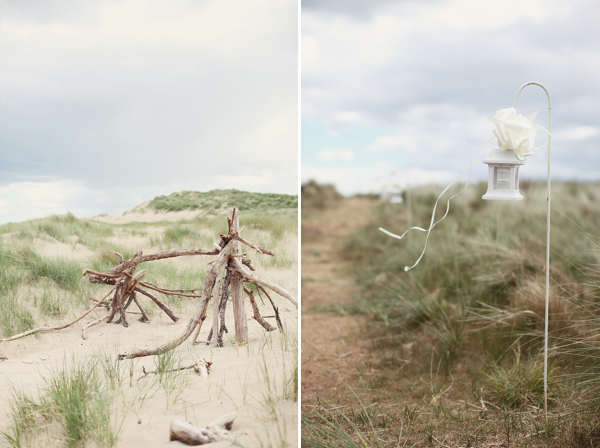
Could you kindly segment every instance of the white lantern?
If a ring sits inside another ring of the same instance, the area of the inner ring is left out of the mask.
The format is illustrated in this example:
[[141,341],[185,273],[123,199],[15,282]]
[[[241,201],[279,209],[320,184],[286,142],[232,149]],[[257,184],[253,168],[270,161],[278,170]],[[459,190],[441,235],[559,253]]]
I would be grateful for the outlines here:
[[517,157],[513,151],[509,150],[504,150],[496,149],[491,151],[487,158],[483,162],[489,165],[488,184],[488,192],[481,198],[485,200],[493,200],[516,201],[522,200],[523,198],[519,191],[519,167],[525,163]]

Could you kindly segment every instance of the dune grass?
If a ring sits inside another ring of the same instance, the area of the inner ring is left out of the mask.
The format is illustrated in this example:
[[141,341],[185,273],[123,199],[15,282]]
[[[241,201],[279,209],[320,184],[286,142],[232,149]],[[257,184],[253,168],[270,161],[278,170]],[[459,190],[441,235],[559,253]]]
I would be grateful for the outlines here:
[[83,271],[83,267],[80,263],[61,257],[48,257],[40,255],[30,246],[24,246],[17,249],[14,255],[14,261],[32,281],[35,281],[44,278],[51,280],[60,288],[73,292],[80,290],[81,286],[81,274]]
[[36,393],[13,389],[9,406],[11,423],[10,428],[0,433],[8,444],[13,447],[30,446],[65,446],[70,447],[85,446],[92,442],[97,446],[106,447],[117,446],[118,432],[111,424],[111,408],[113,404],[114,396],[106,387],[105,380],[94,359],[86,360],[64,360],[62,365],[54,368],[45,378],[44,386]]
[[152,200],[148,208],[158,211],[202,210],[209,213],[226,209],[235,206],[244,212],[260,210],[277,209],[297,209],[298,205],[297,196],[280,194],[260,193],[253,193],[231,189],[229,190],[212,190],[208,192],[185,191],[172,194],[168,196],[160,196]]
[[[366,337],[378,342],[369,366],[356,366],[359,383],[352,381],[361,400],[333,404],[328,408],[347,407],[341,414],[325,407],[304,416],[303,444],[307,446],[377,446],[371,436],[376,432],[386,446],[421,445],[459,446],[497,441],[513,446],[575,446],[584,437],[594,441],[595,427],[600,421],[598,383],[595,374],[599,365],[596,338],[599,289],[595,279],[600,251],[594,233],[600,223],[600,208],[595,204],[600,192],[598,183],[553,183],[550,331],[550,416],[547,423],[543,416],[543,385],[542,364],[545,268],[545,185],[524,182],[521,190],[526,199],[518,204],[481,201],[486,185],[475,185],[451,202],[449,216],[432,231],[425,255],[419,265],[406,273],[404,269],[418,259],[425,241],[424,233],[416,231],[397,241],[376,230],[380,226],[399,235],[411,226],[428,227],[439,188],[425,187],[411,191],[411,211],[403,204],[374,203],[372,223],[347,240],[342,256],[353,261],[353,276],[363,293],[358,301],[329,308],[332,313],[362,313],[372,319]],[[378,402],[377,424],[359,418],[360,410]],[[436,388],[414,387],[434,371]],[[403,415],[402,409],[419,409],[419,416],[412,420]],[[438,218],[444,214],[446,201],[442,199]],[[485,415],[485,423],[477,424],[475,419]],[[408,364],[396,363],[395,359],[407,360]],[[585,427],[581,421],[595,422]],[[331,421],[339,423],[335,430]]]

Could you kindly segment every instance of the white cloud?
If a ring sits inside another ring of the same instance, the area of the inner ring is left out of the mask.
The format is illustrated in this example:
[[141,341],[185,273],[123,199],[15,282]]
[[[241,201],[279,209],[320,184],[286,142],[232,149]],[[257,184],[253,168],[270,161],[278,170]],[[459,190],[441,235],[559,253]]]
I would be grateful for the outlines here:
[[389,136],[378,137],[367,149],[368,151],[381,152],[397,152],[410,153],[418,151],[418,145],[414,136],[408,135],[387,135]]
[[[0,223],[21,221],[27,219],[38,218],[54,214],[64,214],[71,210],[70,205],[82,201],[88,191],[85,187],[67,182],[24,182],[20,183],[12,183],[5,186],[0,186]],[[76,210],[80,213],[84,210]]]
[[335,148],[333,149],[323,149],[318,152],[317,156],[318,160],[329,161],[341,160],[340,161],[350,162],[354,160],[355,156],[353,151],[349,149],[339,148]]
[[597,126],[570,126],[570,127],[556,131],[553,130],[552,137],[558,140],[576,141],[588,139],[598,135],[600,131]]

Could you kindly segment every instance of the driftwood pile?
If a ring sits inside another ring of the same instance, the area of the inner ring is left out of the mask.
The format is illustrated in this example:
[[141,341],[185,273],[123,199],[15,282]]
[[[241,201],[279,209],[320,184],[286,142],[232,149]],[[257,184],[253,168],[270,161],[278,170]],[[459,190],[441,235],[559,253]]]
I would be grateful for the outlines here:
[[[281,330],[278,310],[268,293],[268,289],[291,301],[298,308],[297,300],[283,288],[255,275],[250,259],[241,250],[242,244],[256,250],[259,254],[273,256],[273,253],[246,240],[240,235],[238,209],[233,207],[227,213],[228,233],[220,235],[221,241],[211,249],[181,249],[145,255],[140,251],[126,261],[119,253],[120,264],[106,272],[98,272],[88,269],[83,272],[92,283],[113,285],[112,289],[100,300],[91,299],[96,303],[79,317],[69,323],[54,327],[41,327],[2,339],[0,343],[14,340],[36,333],[58,331],[73,325],[102,305],[109,313],[89,323],[82,330],[82,338],[87,338],[86,331],[92,326],[104,322],[108,323],[117,318],[116,322],[128,327],[127,309],[133,302],[141,314],[140,321],[148,323],[149,319],[139,301],[139,295],[149,298],[171,319],[176,323],[179,319],[171,309],[157,297],[156,293],[200,299],[199,306],[180,337],[152,350],[145,349],[119,355],[119,359],[142,357],[166,352],[180,345],[194,333],[193,343],[206,342],[197,340],[201,327],[207,315],[209,302],[213,297],[213,324],[207,341],[214,341],[218,346],[223,346],[223,332],[228,332],[225,322],[225,309],[231,292],[234,315],[236,341],[241,344],[247,343],[247,321],[244,305],[244,296],[249,297],[254,319],[269,332],[277,328],[271,325],[260,315],[254,294],[246,284],[251,284],[260,296],[265,295],[273,306],[276,321]],[[204,279],[202,292],[164,289],[145,281],[145,269],[136,273],[137,266],[141,263],[170,258],[194,255],[212,255],[217,256],[208,264],[211,266]]]

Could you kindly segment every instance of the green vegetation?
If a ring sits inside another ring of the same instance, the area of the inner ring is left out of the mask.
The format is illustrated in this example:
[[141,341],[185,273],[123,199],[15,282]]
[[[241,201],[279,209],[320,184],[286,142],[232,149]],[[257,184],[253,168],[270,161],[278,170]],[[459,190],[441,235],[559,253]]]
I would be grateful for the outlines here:
[[184,191],[172,194],[168,196],[161,196],[157,197],[150,202],[149,208],[156,211],[202,210],[206,213],[214,213],[226,210],[234,206],[238,207],[242,212],[287,209],[297,209],[298,205],[297,196],[281,194],[263,193],[253,193],[232,189],[227,190],[212,190],[208,192]]
[[[428,227],[439,188],[427,187],[411,190],[411,206],[373,202],[373,220],[346,241],[342,256],[353,261],[353,276],[363,293],[360,301],[329,308],[335,313],[359,312],[370,320],[367,338],[373,341],[373,355],[367,365],[356,365],[357,377],[348,378],[361,399],[333,404],[303,416],[303,446],[375,446],[373,431],[388,446],[472,446],[500,439],[507,446],[579,446],[580,440],[597,441],[600,418],[600,345],[596,340],[600,324],[600,284],[597,267],[600,254],[596,230],[600,225],[600,185],[588,183],[554,183],[553,188],[550,329],[550,376],[549,417],[546,423],[543,414],[543,379],[542,359],[544,315],[546,191],[543,184],[523,183],[521,190],[526,200],[516,203],[481,201],[486,185],[475,185],[452,201],[447,219],[436,226],[430,236],[425,256],[415,268],[407,272],[403,269],[416,263],[425,242],[425,234],[416,230],[398,241],[377,230],[380,226],[399,235],[411,226]],[[361,419],[359,411],[377,402],[377,419]],[[444,215],[446,201],[456,190],[448,192],[439,204],[437,219]],[[404,409],[419,409],[414,418],[408,418]],[[420,382],[429,375],[430,388]],[[344,406],[344,411],[326,411]]]
[[27,306],[17,299],[17,297],[13,295],[4,295],[0,301],[0,329],[4,335],[13,335],[34,328],[35,324],[35,321]]
[[106,238],[113,235],[113,229],[110,225],[91,220],[85,220],[76,218],[73,214],[68,213],[65,215],[55,215],[45,218],[33,220],[21,223],[11,223],[0,226],[0,235],[15,235],[21,242],[31,243],[36,238],[49,241],[53,241],[72,245],[81,244],[89,247],[94,248],[102,244]]
[[31,246],[25,246],[20,248],[15,252],[14,257],[16,264],[21,267],[25,274],[29,276],[31,280],[38,280],[42,278],[46,278],[56,283],[57,286],[71,292],[76,291],[80,288],[81,280],[81,275],[83,268],[80,264],[62,257],[51,258],[40,256]]
[[10,410],[11,428],[0,433],[8,444],[13,447],[30,446],[47,446],[56,444],[50,441],[56,437],[54,430],[56,424],[60,429],[61,445],[69,447],[87,446],[92,441],[96,446],[105,447],[116,446],[118,433],[112,426],[110,417],[114,396],[106,387],[106,382],[94,360],[77,361],[73,360],[68,366],[66,362],[45,378],[45,385],[36,395],[20,390],[13,389]]

